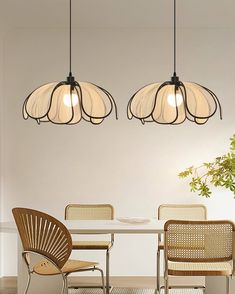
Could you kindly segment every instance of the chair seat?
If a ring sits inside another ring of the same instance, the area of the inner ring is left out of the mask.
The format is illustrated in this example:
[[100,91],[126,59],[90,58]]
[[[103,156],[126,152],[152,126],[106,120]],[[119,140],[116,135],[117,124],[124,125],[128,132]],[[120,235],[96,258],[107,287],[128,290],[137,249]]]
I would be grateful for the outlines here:
[[108,241],[73,241],[72,246],[73,249],[78,250],[107,250],[112,247],[112,242]]
[[[78,271],[84,269],[94,267],[99,263],[93,262],[84,261],[76,260],[68,260],[65,264],[61,270],[64,273],[69,273]],[[40,275],[55,275],[60,274],[60,271],[51,263],[47,260],[43,260],[43,261],[34,266],[34,272],[35,272]]]
[[180,276],[228,276],[232,274],[232,269],[231,265],[227,262],[202,263],[184,262],[169,262],[168,265],[168,273],[169,275]]

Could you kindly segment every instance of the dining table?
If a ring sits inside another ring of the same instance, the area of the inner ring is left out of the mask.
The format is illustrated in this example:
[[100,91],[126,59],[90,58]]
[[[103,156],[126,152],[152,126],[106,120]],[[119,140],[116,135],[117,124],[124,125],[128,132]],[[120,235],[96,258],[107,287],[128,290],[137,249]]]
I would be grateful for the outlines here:
[[[112,220],[60,220],[67,228],[70,233],[79,235],[88,234],[112,234],[116,235],[121,234],[126,234],[130,235],[137,234],[146,235],[154,235],[163,234],[165,221],[152,218],[147,222],[125,223],[116,219]],[[44,293],[53,294],[59,294],[63,283],[60,275],[56,276],[44,276],[34,275],[29,289],[28,294],[40,294]],[[27,268],[22,257],[22,247],[20,239],[18,237],[18,269],[17,290],[17,294],[23,294],[27,280],[28,275],[27,272]],[[226,294],[226,289],[225,285],[226,281],[224,277],[206,277],[205,282],[205,294]],[[17,229],[14,222],[2,222],[0,225],[0,233],[17,233]],[[231,293],[235,293],[235,280],[232,280],[231,285]],[[106,285],[107,294],[109,294],[110,289],[109,285]],[[47,288],[42,291],[42,287]],[[153,260],[154,264],[157,261]]]

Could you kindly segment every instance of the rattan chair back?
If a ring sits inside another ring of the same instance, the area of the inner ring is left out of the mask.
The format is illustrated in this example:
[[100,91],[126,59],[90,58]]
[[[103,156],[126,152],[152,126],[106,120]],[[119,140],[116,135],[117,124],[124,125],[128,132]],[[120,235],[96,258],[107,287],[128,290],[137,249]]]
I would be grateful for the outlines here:
[[112,220],[114,217],[114,209],[112,205],[108,204],[70,204],[66,206],[65,211],[65,219],[70,220]]
[[182,220],[206,220],[207,218],[207,211],[206,206],[199,204],[163,204],[158,207],[158,219],[161,220],[167,220],[171,219]]
[[190,221],[170,220],[166,222],[164,227],[165,233],[165,240],[164,244],[165,248],[165,258],[170,261],[183,262],[219,262],[232,260],[233,256],[233,236],[235,229],[233,223],[229,221]]
[[25,208],[15,208],[12,210],[22,243],[24,251],[29,252],[27,251],[41,254],[53,261],[61,269],[68,259],[71,253],[72,249],[72,241],[71,236],[67,229],[63,224],[53,217],[45,213],[36,210]]

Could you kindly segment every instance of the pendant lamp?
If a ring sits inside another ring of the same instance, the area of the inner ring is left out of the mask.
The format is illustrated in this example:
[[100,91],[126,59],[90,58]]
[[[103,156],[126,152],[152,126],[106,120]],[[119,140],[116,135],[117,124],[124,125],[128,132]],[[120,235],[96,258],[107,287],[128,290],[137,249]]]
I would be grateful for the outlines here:
[[220,103],[216,95],[209,89],[197,83],[191,82],[182,82],[176,74],[176,0],[174,0],[174,72],[170,81],[168,81],[150,84],[143,87],[134,94],[129,101],[127,108],[127,115],[129,119],[135,118],[140,120],[143,124],[146,122],[155,122],[161,124],[170,124],[174,125],[183,123],[187,119],[198,124],[205,124],[216,112],[219,108],[220,118],[222,120],[222,111]]
[[56,124],[61,124],[70,125],[79,123],[83,119],[93,124],[99,124],[114,110],[116,118],[117,120],[117,109],[116,104],[112,96],[108,91],[101,87],[89,82],[81,82],[76,81],[72,73],[72,58],[71,49],[72,45],[71,30],[72,9],[71,0],[69,0],[69,73],[67,80],[59,82],[52,82],[41,86],[33,91],[26,99],[23,105],[23,115],[24,119],[33,118],[40,124],[42,122],[50,122]]

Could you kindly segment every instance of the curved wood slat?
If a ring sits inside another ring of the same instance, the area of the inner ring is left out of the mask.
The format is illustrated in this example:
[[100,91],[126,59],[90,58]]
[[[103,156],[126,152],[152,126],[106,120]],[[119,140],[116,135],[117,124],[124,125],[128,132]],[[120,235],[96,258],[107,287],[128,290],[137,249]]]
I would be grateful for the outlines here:
[[71,253],[72,247],[72,241],[71,236],[67,229],[63,224],[53,217],[45,213],[31,209],[23,208],[13,208],[13,213],[20,236],[22,241],[23,247],[25,251],[31,251],[42,254],[47,257],[51,259],[59,268],[62,268],[68,259]]

